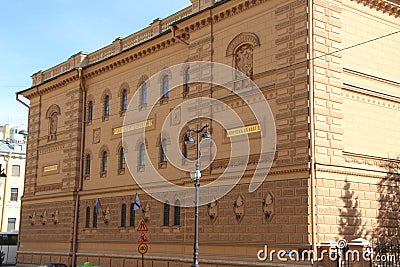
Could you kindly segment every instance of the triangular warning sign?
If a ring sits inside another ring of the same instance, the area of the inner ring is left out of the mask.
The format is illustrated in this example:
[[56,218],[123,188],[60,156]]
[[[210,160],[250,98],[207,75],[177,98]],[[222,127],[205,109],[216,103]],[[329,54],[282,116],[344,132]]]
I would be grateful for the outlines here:
[[148,238],[147,237],[144,232],[142,232],[139,237],[138,239],[138,243],[142,243],[149,242]]
[[148,229],[144,221],[145,220],[141,220],[141,221],[137,228],[137,231],[148,231]]

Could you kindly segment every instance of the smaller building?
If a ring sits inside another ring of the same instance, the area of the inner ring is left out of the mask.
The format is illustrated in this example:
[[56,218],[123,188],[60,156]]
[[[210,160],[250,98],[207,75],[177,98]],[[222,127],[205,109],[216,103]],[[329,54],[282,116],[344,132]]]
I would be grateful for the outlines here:
[[0,231],[6,231],[17,230],[19,229],[21,198],[23,192],[24,186],[25,160],[26,160],[26,143],[12,143],[2,140],[0,143],[0,217]]

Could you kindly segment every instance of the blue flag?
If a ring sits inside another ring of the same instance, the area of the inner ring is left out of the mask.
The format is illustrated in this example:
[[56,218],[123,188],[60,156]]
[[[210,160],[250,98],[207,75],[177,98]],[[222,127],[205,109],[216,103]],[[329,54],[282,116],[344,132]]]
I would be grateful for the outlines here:
[[138,194],[136,193],[134,201],[134,211],[141,209],[140,208],[140,200]]

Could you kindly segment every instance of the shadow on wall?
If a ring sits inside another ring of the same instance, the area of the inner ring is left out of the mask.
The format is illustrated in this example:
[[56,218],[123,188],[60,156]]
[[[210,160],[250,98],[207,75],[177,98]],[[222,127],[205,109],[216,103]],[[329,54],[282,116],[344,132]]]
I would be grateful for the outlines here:
[[387,176],[379,181],[377,188],[377,192],[379,195],[377,200],[378,202],[378,211],[377,222],[373,235],[374,239],[381,242],[390,240],[394,238],[398,238],[400,233],[399,229],[400,225],[400,214],[399,210],[400,206],[400,159],[399,156],[396,160],[392,160],[384,167],[387,171]]
[[362,213],[359,207],[359,200],[354,191],[350,189],[352,185],[346,179],[341,198],[343,205],[339,210],[339,235],[346,240],[353,240],[360,237],[364,238],[368,233],[365,229],[365,223],[366,222],[362,223]]

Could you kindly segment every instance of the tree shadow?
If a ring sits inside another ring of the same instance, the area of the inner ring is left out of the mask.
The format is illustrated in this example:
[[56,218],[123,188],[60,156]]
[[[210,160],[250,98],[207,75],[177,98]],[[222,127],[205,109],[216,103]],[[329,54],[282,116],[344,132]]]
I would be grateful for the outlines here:
[[394,238],[398,238],[400,233],[400,214],[399,210],[400,204],[400,159],[399,157],[395,160],[391,160],[386,164],[385,168],[387,171],[386,177],[380,180],[377,187],[377,191],[379,195],[377,200],[378,204],[377,224],[374,230],[374,236],[377,240],[375,241],[386,241],[391,240]]
[[340,198],[343,202],[343,206],[339,209],[340,215],[339,224],[340,228],[339,229],[339,233],[344,239],[349,241],[366,235],[365,228],[365,223],[366,222],[362,223],[362,213],[359,207],[359,202],[358,198],[355,194],[354,190],[350,190],[351,184],[346,178],[345,183],[343,188],[344,192]]

